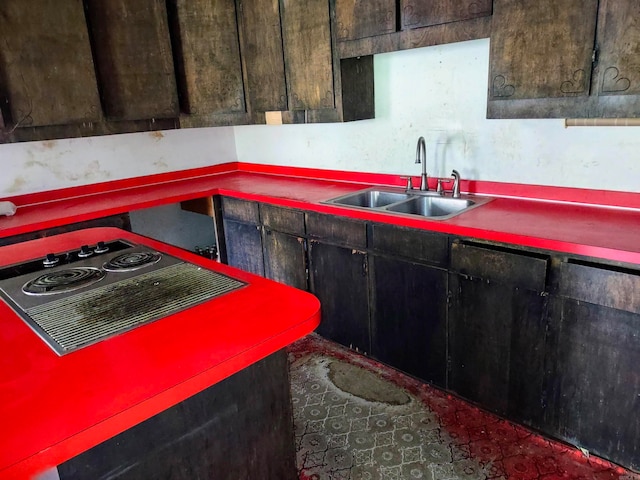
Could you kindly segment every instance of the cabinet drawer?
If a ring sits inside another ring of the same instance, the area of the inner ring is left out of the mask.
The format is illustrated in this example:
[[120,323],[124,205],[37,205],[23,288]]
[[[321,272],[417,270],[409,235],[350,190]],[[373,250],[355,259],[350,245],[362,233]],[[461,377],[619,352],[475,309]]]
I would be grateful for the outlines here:
[[436,234],[415,229],[405,228],[384,224],[371,224],[371,241],[370,246],[375,250],[382,253],[404,257],[415,260],[419,260],[440,265],[446,265],[448,254],[448,236],[441,234]]
[[548,257],[532,252],[524,252],[498,247],[471,245],[462,243],[453,243],[451,250],[451,270],[460,274],[480,278],[484,280],[501,282],[516,287],[541,292],[545,291],[546,276]]
[[310,237],[315,238],[329,242],[353,247],[366,248],[366,223],[345,218],[311,212],[306,212],[306,225],[307,233]]
[[230,197],[222,197],[222,209],[224,218],[252,224],[259,224],[259,207],[256,202],[243,200]]
[[265,204],[261,204],[260,208],[261,210],[262,222],[264,226],[277,231],[298,235],[304,235],[305,231],[304,224],[304,214],[302,211]]
[[569,260],[569,263],[561,263],[558,288],[560,295],[577,300],[640,314],[640,270],[636,271],[583,262]]

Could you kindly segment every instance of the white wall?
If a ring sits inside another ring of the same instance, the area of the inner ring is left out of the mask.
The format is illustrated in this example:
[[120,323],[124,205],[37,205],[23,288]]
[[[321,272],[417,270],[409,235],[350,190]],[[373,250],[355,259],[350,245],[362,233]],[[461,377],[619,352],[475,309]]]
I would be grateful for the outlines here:
[[41,142],[0,145],[0,197],[234,161],[399,174],[419,174],[419,166],[414,164],[416,139],[422,134],[427,139],[428,173],[445,176],[455,167],[466,178],[497,181],[631,191],[640,191],[640,127],[582,127],[564,128],[562,120],[486,120],[486,110],[489,40],[485,39],[377,55],[375,61],[376,119],[345,124],[272,126],[245,126],[144,133]]
[[447,176],[454,167],[465,178],[518,183],[554,185],[629,191],[640,191],[640,127],[579,127],[565,128],[563,120],[486,120],[489,39],[479,40],[410,50],[375,56],[376,119],[346,124],[234,127],[238,161],[360,171],[406,174],[419,174],[420,166],[414,164],[416,139],[422,134],[427,142],[427,167],[430,174]]
[[237,160],[232,127],[193,129],[128,134],[38,142],[31,142],[0,145],[0,197],[93,183],[219,164]]

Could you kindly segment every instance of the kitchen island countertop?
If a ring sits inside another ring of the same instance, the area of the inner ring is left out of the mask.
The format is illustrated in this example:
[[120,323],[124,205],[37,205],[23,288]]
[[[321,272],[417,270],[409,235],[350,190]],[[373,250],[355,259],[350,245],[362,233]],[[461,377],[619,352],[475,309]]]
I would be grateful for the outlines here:
[[318,300],[308,293],[252,275],[162,243],[114,228],[93,228],[0,247],[0,265],[4,266],[42,256],[42,250],[60,252],[105,240],[122,239],[139,243],[246,282],[247,286],[187,309],[61,356],[53,352],[5,302],[0,302],[0,415],[2,426],[0,445],[0,479],[24,479],[56,465],[230,376],[314,330],[320,321]]

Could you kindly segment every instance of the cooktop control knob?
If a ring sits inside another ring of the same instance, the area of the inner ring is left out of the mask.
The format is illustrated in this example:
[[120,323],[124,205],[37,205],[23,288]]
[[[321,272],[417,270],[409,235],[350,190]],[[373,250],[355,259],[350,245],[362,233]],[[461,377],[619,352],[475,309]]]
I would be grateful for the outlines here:
[[85,258],[90,256],[94,253],[93,252],[89,247],[88,245],[83,245],[78,253],[78,257],[83,258]]
[[103,241],[99,241],[101,242],[98,242],[96,247],[94,250],[95,253],[100,254],[109,251],[109,247],[107,247]]
[[59,259],[56,255],[52,253],[48,253],[43,261],[43,266],[46,267],[52,267],[58,264],[60,260]]

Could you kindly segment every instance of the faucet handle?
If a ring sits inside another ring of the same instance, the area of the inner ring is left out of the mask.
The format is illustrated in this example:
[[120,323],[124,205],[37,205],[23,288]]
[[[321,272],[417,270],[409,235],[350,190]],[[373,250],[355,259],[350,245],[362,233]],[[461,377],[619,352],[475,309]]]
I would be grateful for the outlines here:
[[402,176],[399,178],[406,180],[406,190],[411,190],[413,189],[413,185],[412,178],[411,176]]

